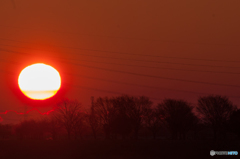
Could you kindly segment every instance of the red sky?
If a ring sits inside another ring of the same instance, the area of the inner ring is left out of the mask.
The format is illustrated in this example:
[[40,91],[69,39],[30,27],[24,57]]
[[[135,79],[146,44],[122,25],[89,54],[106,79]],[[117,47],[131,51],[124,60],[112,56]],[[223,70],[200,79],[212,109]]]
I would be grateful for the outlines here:
[[[156,104],[164,98],[171,98],[184,99],[196,104],[200,93],[227,95],[236,104],[240,104],[239,96],[240,80],[240,44],[240,30],[240,9],[240,2],[236,0],[229,1],[223,0],[181,0],[156,1],[152,0],[124,0],[120,1],[104,0],[99,1],[75,0],[66,1],[62,0],[36,0],[32,1],[26,0],[16,0],[14,5],[11,0],[1,0],[0,5],[0,89],[1,93],[0,100],[0,113],[9,110],[16,110],[21,112],[31,109],[30,104],[23,101],[17,87],[17,77],[21,70],[28,65],[37,62],[44,62],[58,69],[62,77],[63,84],[61,97],[67,97],[71,99],[78,99],[87,108],[90,104],[90,97],[109,96],[115,96],[119,93],[139,96],[144,95],[150,97]],[[18,121],[23,117],[14,113],[1,116],[5,122],[13,122]],[[48,107],[40,110],[46,111],[52,108]],[[33,112],[28,116],[33,116],[38,113]]]

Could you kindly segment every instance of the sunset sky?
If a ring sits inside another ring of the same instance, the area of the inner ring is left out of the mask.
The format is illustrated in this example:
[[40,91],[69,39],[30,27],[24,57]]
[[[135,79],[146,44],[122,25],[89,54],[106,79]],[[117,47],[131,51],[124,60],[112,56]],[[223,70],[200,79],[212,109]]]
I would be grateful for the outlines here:
[[[19,112],[23,112],[32,108],[31,102],[22,99],[17,83],[18,76],[21,70],[30,64],[42,62],[50,65],[58,70],[62,78],[62,86],[58,97],[66,97],[72,99],[78,99],[87,110],[91,103],[91,96],[97,97],[112,96],[127,94],[137,96],[143,95],[147,96],[156,104],[165,98],[185,99],[195,105],[199,96],[213,94],[226,95],[235,104],[240,105],[240,20],[240,4],[239,0],[228,1],[224,0],[166,0],[162,1],[150,0],[103,0],[99,1],[79,0],[33,0],[0,0],[0,89],[1,93],[0,100],[0,113],[9,110],[15,110]],[[17,122],[23,117],[12,112],[7,114],[0,114],[4,122]],[[50,110],[51,106],[39,108],[42,112]],[[33,112],[28,116],[34,116],[37,112]]]

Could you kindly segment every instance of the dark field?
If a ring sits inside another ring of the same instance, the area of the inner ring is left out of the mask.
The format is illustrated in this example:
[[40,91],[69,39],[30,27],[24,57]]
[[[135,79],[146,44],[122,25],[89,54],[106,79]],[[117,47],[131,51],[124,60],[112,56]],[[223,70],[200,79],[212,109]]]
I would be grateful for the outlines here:
[[[240,141],[221,141],[217,142],[209,141],[182,141],[160,140],[132,140],[98,141],[16,141],[12,140],[8,141],[4,141],[0,141],[0,159],[10,158],[17,159],[58,159],[102,159],[111,159],[109,158],[118,159],[147,159],[151,158],[155,159],[166,158],[197,158],[201,159],[206,158],[213,158],[210,155],[210,150],[223,151],[240,151]],[[235,156],[214,156],[214,158],[218,157],[225,158],[239,158],[239,155]]]

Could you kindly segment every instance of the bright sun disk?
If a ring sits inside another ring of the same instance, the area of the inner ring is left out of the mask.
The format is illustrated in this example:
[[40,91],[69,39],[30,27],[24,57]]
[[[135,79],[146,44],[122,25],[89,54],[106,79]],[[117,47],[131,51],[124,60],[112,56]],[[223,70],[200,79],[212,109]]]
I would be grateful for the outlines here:
[[39,100],[43,100],[51,97],[55,95],[60,88],[61,84],[61,78],[59,72],[54,68],[52,66],[41,63],[37,63],[26,67],[21,72],[18,79],[18,83],[19,87],[23,94],[32,99]]

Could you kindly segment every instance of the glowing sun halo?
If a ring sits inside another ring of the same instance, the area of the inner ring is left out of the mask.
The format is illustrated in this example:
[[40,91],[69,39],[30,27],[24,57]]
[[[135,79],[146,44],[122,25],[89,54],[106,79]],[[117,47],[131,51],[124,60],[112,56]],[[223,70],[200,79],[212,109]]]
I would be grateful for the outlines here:
[[18,83],[19,87],[23,94],[32,99],[37,100],[43,100],[51,97],[55,95],[60,88],[61,84],[61,78],[59,72],[54,68],[52,66],[41,63],[37,63],[28,66],[22,70],[18,78]]

